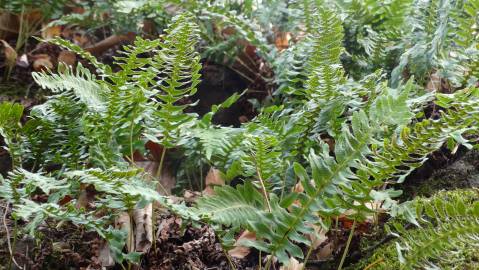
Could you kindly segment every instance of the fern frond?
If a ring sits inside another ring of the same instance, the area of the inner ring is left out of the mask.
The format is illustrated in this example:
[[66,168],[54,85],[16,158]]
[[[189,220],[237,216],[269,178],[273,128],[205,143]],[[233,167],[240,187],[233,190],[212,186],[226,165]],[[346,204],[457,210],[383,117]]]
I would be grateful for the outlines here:
[[462,243],[476,243],[479,238],[479,201],[469,202],[462,196],[453,197],[446,200],[437,196],[428,201],[420,200],[416,203],[418,216],[423,218],[422,228],[418,229],[418,234],[408,234],[401,228],[402,240],[396,243],[399,254],[399,259],[401,263],[401,269],[417,269],[418,267],[431,268],[437,268],[436,263],[441,260],[445,253],[452,251]]
[[112,72],[111,67],[98,61],[92,54],[84,50],[79,46],[75,44],[63,39],[59,37],[55,37],[55,38],[48,40],[48,42],[56,45],[66,49],[75,53],[79,55],[83,58],[87,60],[96,67],[98,73],[103,77],[108,77]]
[[[277,209],[281,213],[265,216],[264,220],[250,220],[251,226],[253,231],[259,230],[265,221],[283,225],[270,230],[264,239],[259,239],[254,243],[255,248],[259,246],[276,256],[283,263],[288,260],[287,251],[292,256],[302,258],[302,252],[293,241],[308,242],[303,235],[311,232],[311,227],[307,226],[308,222],[315,224],[321,219],[315,214],[319,211],[327,216],[339,210],[330,207],[342,205],[334,197],[339,191],[336,187],[347,184],[356,178],[350,168],[360,167],[359,160],[365,159],[369,151],[368,145],[370,141],[371,131],[368,124],[366,113],[356,113],[353,118],[353,132],[351,133],[347,127],[343,128],[343,134],[336,143],[336,160],[329,155],[329,149],[327,145],[323,145],[323,151],[318,155],[310,153],[309,160],[312,171],[312,182],[303,167],[296,162],[295,170],[306,192],[296,195],[299,201],[298,205],[283,201],[281,207],[291,207],[291,212]],[[335,204],[330,201],[326,204],[326,200],[334,200]]]
[[318,10],[318,15],[320,20],[317,31],[312,34],[313,48],[306,69],[309,75],[306,85],[306,94],[308,98],[312,98],[329,99],[335,95],[334,91],[336,86],[341,81],[341,67],[340,56],[343,51],[342,43],[343,37],[343,31],[340,19],[334,12],[323,8]]
[[446,39],[450,26],[452,10],[452,3],[449,1],[414,1],[413,6],[413,13],[410,18],[410,33],[406,40],[406,50],[401,56],[398,64],[391,73],[391,85],[396,88],[400,83],[403,77],[403,72],[407,69],[410,74],[414,74],[419,79],[424,79],[428,72],[437,66],[439,54],[445,47],[447,39]]
[[176,103],[182,98],[192,95],[196,92],[196,88],[200,81],[200,72],[201,67],[199,54],[194,50],[199,38],[197,25],[193,23],[188,14],[182,14],[175,17],[172,23],[166,31],[165,41],[160,44],[161,49],[153,59],[152,63],[153,69],[161,75],[160,79],[156,84],[157,90],[156,97],[160,100],[158,104],[158,110],[153,113],[149,129],[145,136],[167,147],[177,146],[181,130],[180,127],[192,119],[191,117],[183,112],[187,105],[177,105]]
[[275,188],[281,189],[281,183],[277,183],[274,176],[277,176],[284,171],[284,164],[281,159],[281,153],[278,145],[279,143],[274,136],[263,135],[261,136],[252,136],[246,137],[247,142],[246,145],[249,149],[241,161],[244,172],[243,176],[252,176],[262,183],[260,184],[265,186],[267,193],[271,192]]
[[22,144],[22,140],[20,132],[21,128],[20,120],[23,115],[24,108],[21,104],[5,102],[1,102],[0,105],[0,135],[2,136],[6,146],[6,150],[9,151],[14,164],[21,165],[22,161],[22,156],[25,151],[24,147]]
[[265,208],[264,199],[261,193],[249,182],[244,182],[246,183],[235,188],[228,186],[215,187],[215,196],[200,198],[197,203],[198,211],[199,215],[221,224],[228,226],[238,227],[246,225],[249,220],[255,220],[261,216],[266,209]]
[[65,69],[64,73],[57,74],[53,73],[48,74],[44,73],[33,72],[32,76],[36,82],[44,89],[48,89],[55,93],[60,93],[64,91],[72,90],[76,97],[82,102],[87,105],[89,109],[99,112],[106,110],[105,95],[107,95],[108,91],[103,85],[97,82],[95,77],[89,70],[85,68],[79,63],[75,73],[72,68],[68,67]]

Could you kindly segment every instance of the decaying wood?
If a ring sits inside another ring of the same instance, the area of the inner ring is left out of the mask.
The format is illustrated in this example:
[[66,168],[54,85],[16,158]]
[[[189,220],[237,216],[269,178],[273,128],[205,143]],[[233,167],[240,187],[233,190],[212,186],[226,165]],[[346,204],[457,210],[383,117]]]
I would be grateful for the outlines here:
[[131,32],[128,33],[124,35],[113,35],[97,43],[90,47],[84,49],[94,55],[100,55],[104,52],[116,45],[119,44],[124,41],[131,42],[135,39],[135,34]]

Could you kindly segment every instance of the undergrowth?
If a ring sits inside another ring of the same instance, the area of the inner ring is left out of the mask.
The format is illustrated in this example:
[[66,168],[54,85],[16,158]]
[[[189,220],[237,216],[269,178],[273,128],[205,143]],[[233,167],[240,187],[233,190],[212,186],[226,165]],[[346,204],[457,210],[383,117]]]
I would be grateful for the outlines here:
[[[124,249],[128,232],[112,227],[113,220],[125,212],[130,214],[154,202],[173,211],[187,222],[206,222],[216,228],[226,248],[230,248],[232,236],[244,230],[254,232],[257,238],[239,243],[271,255],[263,267],[270,270],[274,263],[287,264],[292,257],[307,262],[312,251],[310,236],[315,234],[314,225],[330,231],[335,225],[335,220],[346,212],[353,225],[349,233],[354,234],[355,226],[381,211],[421,227],[410,233],[398,225],[400,239],[397,245],[399,269],[436,265],[443,251],[465,248],[464,243],[479,236],[477,203],[470,205],[459,198],[449,202],[437,197],[432,203],[399,202],[396,198],[402,193],[394,187],[428,159],[429,155],[445,145],[454,152],[459,145],[474,148],[479,118],[477,9],[479,1],[434,0],[430,1],[394,0],[384,2],[355,0],[350,1],[266,1],[259,6],[231,1],[229,5],[211,4],[207,1],[189,1],[179,6],[180,14],[167,19],[170,23],[160,38],[152,40],[139,38],[132,45],[126,46],[115,60],[120,71],[114,71],[77,46],[59,38],[49,41],[79,54],[94,67],[94,73],[80,64],[57,72],[34,73],[33,77],[40,86],[53,92],[47,102],[33,108],[27,121],[21,121],[23,106],[4,102],[0,107],[0,131],[13,162],[13,169],[7,178],[1,180],[0,196],[12,206],[15,221],[29,221],[24,232],[35,236],[35,228],[46,219],[69,222],[96,232],[108,241],[116,262],[139,262],[141,253]],[[235,95],[202,117],[184,112],[187,106],[181,100],[194,94],[200,81],[201,57],[236,59],[239,40],[246,41],[273,71],[274,77],[267,80],[277,89],[271,99],[263,104],[255,118],[237,128],[216,126],[211,121],[215,112],[234,103],[240,96]],[[180,169],[185,174],[199,174],[199,167],[210,166],[219,170],[227,185],[215,187],[215,195],[201,197],[192,207],[174,203],[157,192],[155,178],[135,166],[135,153],[146,153],[145,144],[149,141],[162,145],[159,169],[153,176],[160,176],[165,155],[174,148],[185,156]],[[291,40],[285,50],[275,47],[273,36],[282,31],[302,31],[302,35]],[[94,188],[94,202],[82,206],[80,199],[87,185]],[[159,3],[147,1],[126,10],[130,12],[158,7]],[[233,36],[226,38],[213,31],[212,24],[221,29],[234,28]],[[48,201],[39,202],[32,199],[37,194],[48,195]],[[348,248],[338,263],[338,269],[343,268]],[[228,185],[233,179],[240,179],[240,185]],[[380,209],[371,208],[375,204],[380,204]],[[426,108],[435,108],[432,114]]]

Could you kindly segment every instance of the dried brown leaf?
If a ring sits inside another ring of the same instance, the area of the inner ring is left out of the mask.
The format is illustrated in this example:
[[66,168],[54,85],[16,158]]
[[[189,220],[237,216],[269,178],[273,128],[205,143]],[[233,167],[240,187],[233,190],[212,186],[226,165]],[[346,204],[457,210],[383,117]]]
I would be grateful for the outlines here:
[[209,195],[213,195],[214,193],[214,186],[221,186],[225,185],[225,182],[221,175],[220,171],[215,168],[211,167],[205,179],[205,185],[206,187],[203,191],[203,193]]
[[316,254],[316,258],[320,260],[325,260],[331,258],[336,247],[336,245],[332,242],[330,242],[318,250]]
[[33,67],[34,71],[39,72],[43,71],[52,70],[54,66],[53,64],[50,56],[46,54],[39,54],[34,56],[35,59],[33,63]]
[[329,239],[328,238],[326,235],[327,231],[320,226],[314,225],[310,225],[310,227],[312,227],[314,231],[314,233],[308,235],[309,240],[310,238],[312,248],[315,250]]
[[8,12],[6,12],[2,11],[1,13],[0,11],[0,39],[3,39],[8,38],[14,36],[18,34],[19,26],[19,20],[18,16],[15,15]]
[[130,252],[134,251],[134,236],[132,231],[132,227],[130,215],[126,212],[122,212],[117,218],[115,222],[115,228],[123,231],[127,232],[127,236],[126,240],[127,250]]
[[4,40],[0,40],[3,46],[3,52],[5,59],[6,65],[9,67],[11,67],[15,65],[17,57],[17,54],[15,50]]
[[68,66],[73,66],[76,62],[76,54],[70,51],[64,50],[65,51],[61,51],[58,57],[58,62],[61,63],[62,63]]
[[62,27],[58,25],[56,26],[47,26],[45,24],[41,31],[41,35],[43,39],[48,40],[61,35],[62,31]]
[[288,264],[285,265],[280,267],[280,270],[302,270],[304,267],[304,263],[300,263],[293,257],[291,257],[288,263]]
[[256,234],[247,230],[245,230],[239,237],[236,241],[235,246],[234,248],[228,251],[228,254],[232,257],[236,258],[241,259],[245,258],[251,251],[252,250],[248,247],[243,246],[238,243],[242,240],[256,240]]
[[141,209],[135,209],[133,213],[133,219],[135,223],[135,250],[138,252],[147,253],[150,248],[153,242],[153,238],[152,215],[153,211],[152,209],[152,205],[151,203]]
[[289,42],[291,38],[291,33],[289,32],[278,32],[280,33],[276,33],[275,44],[276,48],[280,51],[287,49],[289,46]]
[[111,252],[108,243],[105,241],[103,241],[100,249],[99,256],[99,260],[102,267],[113,267],[115,264],[115,262],[111,254]]

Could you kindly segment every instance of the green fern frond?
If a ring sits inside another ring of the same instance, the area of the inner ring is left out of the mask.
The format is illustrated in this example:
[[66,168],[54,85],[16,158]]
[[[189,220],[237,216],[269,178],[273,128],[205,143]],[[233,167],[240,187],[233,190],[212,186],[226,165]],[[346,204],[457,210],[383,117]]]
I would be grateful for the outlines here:
[[63,39],[59,37],[55,37],[55,38],[48,40],[48,42],[56,45],[66,49],[75,53],[87,60],[96,67],[97,71],[101,76],[105,77],[111,75],[112,72],[111,67],[98,61],[92,54],[86,51],[79,46],[75,44]]
[[87,105],[89,109],[99,112],[106,110],[105,95],[107,95],[108,91],[103,85],[97,82],[95,77],[89,70],[85,68],[79,63],[75,73],[72,68],[66,67],[64,73],[57,74],[53,73],[48,74],[44,73],[33,72],[32,76],[37,84],[38,84],[44,89],[50,90],[54,93],[60,93],[64,91],[72,90],[76,97],[82,102]]
[[238,227],[246,225],[249,220],[255,220],[261,216],[266,209],[265,208],[264,199],[261,193],[249,182],[245,182],[245,185],[240,185],[235,188],[228,186],[215,187],[215,196],[200,198],[197,203],[198,214],[220,224],[228,226]]
[[249,149],[241,161],[242,167],[244,171],[244,176],[249,176],[255,178],[262,183],[260,185],[264,185],[268,192],[271,192],[275,187],[281,189],[281,183],[277,183],[274,176],[277,176],[284,171],[284,164],[281,159],[281,153],[279,147],[278,148],[279,143],[274,136],[263,135],[261,136],[250,136],[245,138],[247,141],[246,145]]
[[439,55],[447,44],[447,36],[452,18],[453,3],[449,0],[443,1],[414,1],[412,14],[409,21],[410,32],[406,40],[405,48],[406,50],[401,56],[398,64],[391,73],[391,86],[396,87],[399,85],[403,77],[403,72],[407,69],[410,74],[414,74],[419,79],[425,79],[427,73],[437,66]]
[[435,197],[427,201],[418,200],[417,204],[417,213],[419,217],[423,217],[422,228],[418,229],[418,234],[408,234],[401,228],[402,239],[396,243],[401,264],[401,269],[415,269],[419,267],[432,268],[437,268],[436,264],[446,252],[452,251],[462,243],[475,242],[479,239],[479,201],[469,202],[464,197],[458,196],[445,201],[443,198]]
[[12,165],[21,165],[22,160],[22,156],[25,151],[23,144],[23,140],[20,133],[21,127],[20,121],[23,114],[24,108],[21,104],[5,102],[1,102],[0,105],[0,135],[2,136],[5,143],[6,150],[10,152],[11,157],[14,164]]
[[312,35],[313,48],[305,70],[310,74],[305,86],[306,88],[306,94],[308,98],[318,98],[327,100],[335,95],[334,91],[336,86],[340,81],[342,76],[341,69],[340,55],[343,51],[342,43],[343,37],[343,31],[340,19],[333,11],[322,8],[318,10],[318,14],[320,21],[317,26],[317,30]]
[[199,54],[194,50],[199,38],[199,34],[198,26],[193,23],[188,14],[183,14],[175,17],[172,23],[166,31],[165,39],[160,45],[161,50],[156,54],[151,63],[154,70],[160,75],[160,79],[156,84],[156,97],[161,101],[157,104],[158,108],[152,115],[149,131],[144,135],[151,140],[160,143],[166,147],[178,146],[181,127],[192,118],[183,112],[187,105],[177,105],[178,101],[183,98],[194,94],[200,81],[200,72],[201,67]]
[[[311,153],[309,159],[312,172],[312,180],[308,175],[303,167],[299,164],[295,163],[295,170],[306,192],[299,194],[293,194],[299,201],[298,205],[291,203],[295,200],[285,199],[280,205],[285,208],[291,207],[291,212],[279,209],[271,215],[267,215],[261,220],[251,220],[250,225],[253,231],[260,229],[266,221],[282,225],[270,230],[264,239],[259,239],[254,243],[254,247],[261,247],[261,250],[266,250],[277,257],[283,263],[287,261],[289,257],[286,252],[292,256],[302,258],[302,251],[293,243],[298,241],[304,243],[308,242],[303,235],[311,232],[311,227],[307,226],[308,223],[314,223],[323,222],[327,224],[328,220],[320,220],[316,212],[324,213],[328,216],[340,209],[329,208],[333,205],[342,206],[333,196],[339,193],[338,186],[345,185],[356,178],[350,168],[360,167],[359,160],[365,159],[369,151],[368,145],[370,141],[371,131],[368,124],[366,113],[356,113],[353,118],[353,130],[352,134],[346,126],[336,144],[336,160],[329,155],[329,149],[327,145],[323,145],[323,151],[318,155]],[[333,199],[336,204],[331,201],[325,202]]]

